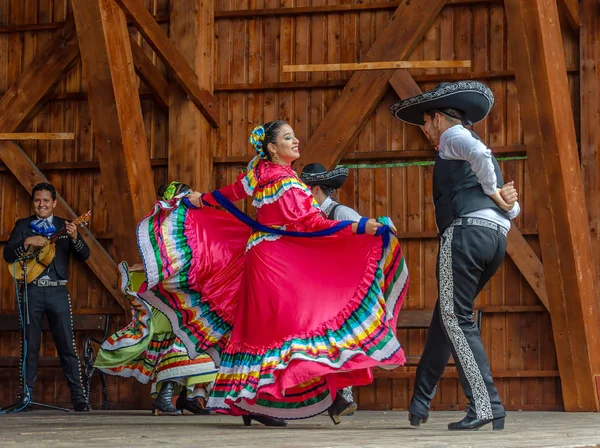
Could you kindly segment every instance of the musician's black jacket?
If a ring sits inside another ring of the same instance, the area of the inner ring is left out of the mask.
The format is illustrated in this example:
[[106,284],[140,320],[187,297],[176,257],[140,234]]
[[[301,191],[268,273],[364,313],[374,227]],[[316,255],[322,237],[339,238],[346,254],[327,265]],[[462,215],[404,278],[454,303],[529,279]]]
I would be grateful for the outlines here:
[[[58,278],[52,280],[67,280],[70,254],[72,252],[80,259],[84,261],[88,259],[91,252],[79,233],[77,239],[74,243],[68,234],[64,233],[56,242],[56,253],[53,262]],[[37,219],[35,215],[17,221],[14,228],[4,249],[4,258],[6,262],[11,263],[15,261],[25,253],[27,249],[24,246],[24,242],[27,237],[36,235],[29,226],[30,221]],[[52,222],[56,228],[56,231],[60,231],[65,225],[65,220],[54,215]]]

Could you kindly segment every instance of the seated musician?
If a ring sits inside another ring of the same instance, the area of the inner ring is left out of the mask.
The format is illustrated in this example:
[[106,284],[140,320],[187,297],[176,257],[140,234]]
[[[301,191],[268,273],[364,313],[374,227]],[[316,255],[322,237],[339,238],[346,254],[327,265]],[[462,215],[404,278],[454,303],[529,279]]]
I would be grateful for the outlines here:
[[[35,215],[17,221],[4,250],[4,258],[12,271],[14,267],[13,263],[24,255],[30,247],[42,247],[48,244],[51,236],[66,226],[66,232],[57,239],[55,245],[55,256],[38,277],[26,285],[28,304],[29,324],[25,323],[28,343],[26,354],[26,384],[32,397],[37,375],[38,355],[40,347],[43,315],[46,315],[60,359],[63,371],[70,389],[72,402],[75,411],[84,412],[90,410],[82,385],[79,361],[75,346],[69,293],[67,287],[69,261],[71,252],[84,261],[89,258],[90,250],[78,232],[76,225],[54,215],[54,210],[57,204],[55,187],[48,183],[40,183],[33,188],[32,197]],[[24,286],[21,282],[21,298],[25,294]]]

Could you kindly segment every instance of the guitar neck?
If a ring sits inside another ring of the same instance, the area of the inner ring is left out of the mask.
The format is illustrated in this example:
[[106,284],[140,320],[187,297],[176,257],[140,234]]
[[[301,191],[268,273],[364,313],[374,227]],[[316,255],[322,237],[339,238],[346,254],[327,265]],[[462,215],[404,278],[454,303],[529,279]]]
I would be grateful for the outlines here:
[[53,243],[65,233],[66,233],[66,226],[59,231],[52,235],[51,239],[50,237],[50,242]]

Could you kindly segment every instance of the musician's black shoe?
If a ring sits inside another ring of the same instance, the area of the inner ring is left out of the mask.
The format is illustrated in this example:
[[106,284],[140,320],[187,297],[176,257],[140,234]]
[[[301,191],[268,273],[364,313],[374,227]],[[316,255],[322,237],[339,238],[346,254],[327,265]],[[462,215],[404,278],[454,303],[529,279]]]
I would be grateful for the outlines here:
[[493,425],[493,430],[504,430],[505,418],[506,417],[502,417],[493,419],[475,419],[467,416],[458,422],[450,423],[448,426],[448,430],[453,431],[470,431],[477,430],[482,427],[490,423]]
[[73,407],[75,412],[89,412],[92,410],[90,404],[85,401],[77,401],[73,403]]

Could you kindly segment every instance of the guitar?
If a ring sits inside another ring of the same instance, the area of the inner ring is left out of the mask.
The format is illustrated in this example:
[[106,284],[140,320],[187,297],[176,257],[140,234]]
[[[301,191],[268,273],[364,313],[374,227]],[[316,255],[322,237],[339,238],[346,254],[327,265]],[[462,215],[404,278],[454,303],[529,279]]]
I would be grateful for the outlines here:
[[[32,247],[31,245],[22,257],[26,260],[24,272],[22,263],[18,262],[11,263],[8,267],[10,275],[20,281],[23,281],[25,271],[27,275],[27,283],[30,283],[38,277],[54,259],[55,255],[55,244],[58,239],[66,233],[66,225],[62,229],[53,234],[48,243],[43,247]],[[89,223],[91,215],[91,210],[86,213],[73,220],[73,224],[82,226]]]

